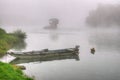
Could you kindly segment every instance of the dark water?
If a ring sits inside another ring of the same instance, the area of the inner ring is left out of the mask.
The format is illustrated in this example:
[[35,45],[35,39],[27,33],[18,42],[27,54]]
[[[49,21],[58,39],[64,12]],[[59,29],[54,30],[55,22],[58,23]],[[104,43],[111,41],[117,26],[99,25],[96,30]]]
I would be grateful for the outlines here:
[[[46,48],[52,49],[69,48],[73,47],[76,45],[80,45],[80,52],[79,56],[80,60],[79,61],[74,59],[66,59],[47,61],[41,61],[43,62],[38,61],[26,63],[19,64],[26,66],[26,70],[24,71],[27,75],[32,76],[37,80],[120,80],[120,72],[119,68],[120,64],[120,38],[119,36],[120,34],[118,29],[97,29],[91,30],[85,29],[87,30],[71,30],[73,31],[67,30],[47,31],[46,30],[34,32],[30,32],[26,33],[28,34],[27,40],[26,38],[27,45],[26,49],[22,51],[36,50],[40,50]],[[94,47],[96,51],[95,54],[91,54],[90,51],[91,47],[92,48]]]

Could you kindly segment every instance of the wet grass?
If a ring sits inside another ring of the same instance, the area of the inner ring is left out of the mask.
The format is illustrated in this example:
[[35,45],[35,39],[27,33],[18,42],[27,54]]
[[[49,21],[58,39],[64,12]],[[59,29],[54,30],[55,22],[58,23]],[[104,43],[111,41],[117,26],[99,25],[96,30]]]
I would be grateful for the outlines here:
[[24,75],[22,71],[16,67],[13,66],[9,64],[0,62],[0,80],[33,80],[33,79],[28,77]]

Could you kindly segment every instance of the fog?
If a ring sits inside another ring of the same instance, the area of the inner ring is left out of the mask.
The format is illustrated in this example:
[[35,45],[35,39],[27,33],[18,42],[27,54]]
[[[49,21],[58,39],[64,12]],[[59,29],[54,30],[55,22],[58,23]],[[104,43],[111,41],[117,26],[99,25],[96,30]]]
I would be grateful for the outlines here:
[[[16,59],[24,62],[22,65],[26,67],[26,70],[24,70],[25,74],[29,76],[33,77],[33,75],[36,80],[120,80],[120,75],[119,77],[120,72],[119,68],[120,64],[120,39],[119,37],[120,33],[119,29],[114,26],[110,28],[108,24],[106,27],[93,27],[87,26],[85,22],[90,13],[90,11],[93,11],[97,9],[98,5],[118,5],[120,2],[120,0],[0,0],[0,27],[4,28],[7,32],[12,31],[18,29],[22,29],[27,35],[27,37],[24,42],[19,43],[14,46],[10,51],[15,52],[15,51],[19,53],[24,52],[32,51],[34,54],[34,51],[39,51],[44,49],[53,50],[69,48],[74,48],[74,46],[79,45],[80,45],[80,54],[78,55],[79,59],[80,60],[69,59],[69,55],[68,57],[66,54],[67,58],[55,57],[57,59],[53,59],[54,56],[49,57],[55,61],[48,61],[46,58],[46,61],[40,61],[40,59],[30,59],[31,60],[25,59],[26,62],[23,61],[25,60]],[[93,20],[94,15],[93,17],[88,20],[92,21],[90,20],[101,22],[99,21],[101,17],[101,16],[95,16],[95,19]],[[103,16],[102,17],[107,16],[102,8],[101,12]],[[91,49],[95,48],[95,54],[91,54]],[[49,19],[54,20],[55,24],[52,23],[54,22],[49,22]],[[49,29],[54,25],[55,29]],[[99,11],[97,11],[96,15],[98,15]],[[9,60],[6,57],[5,60]],[[112,11],[111,9],[110,7],[110,11]],[[103,19],[100,21],[103,21],[104,17]]]
[[84,27],[83,24],[84,26],[85,19],[88,14],[90,10],[92,10],[96,8],[98,4],[118,4],[120,1],[120,0],[0,0],[0,24],[5,27],[5,26],[9,26],[23,27],[21,26],[28,27],[33,26],[37,28],[38,27],[42,27],[48,24],[48,20],[51,18],[58,18],[60,22],[59,25],[59,27],[73,27],[75,28]]

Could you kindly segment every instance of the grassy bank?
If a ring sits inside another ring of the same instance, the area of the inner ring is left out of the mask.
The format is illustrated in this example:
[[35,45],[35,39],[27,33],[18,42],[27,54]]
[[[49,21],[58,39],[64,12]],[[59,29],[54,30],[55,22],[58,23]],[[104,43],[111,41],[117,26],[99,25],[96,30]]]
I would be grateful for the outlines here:
[[0,56],[4,55],[8,50],[14,47],[14,45],[19,44],[22,40],[23,42],[26,37],[26,34],[20,30],[15,31],[12,33],[8,33],[4,30],[0,28]]
[[[0,56],[4,56],[2,55],[6,54],[7,51],[12,48],[18,44],[20,44],[23,40],[24,42],[25,37],[26,39],[26,34],[20,30],[15,31],[12,33],[8,33],[4,30],[0,28]],[[14,66],[13,66],[10,64],[0,62],[0,80],[34,80],[30,78],[29,78],[23,74],[21,70]]]
[[12,66],[12,65],[5,63],[0,62],[0,80],[34,80],[30,78],[29,78],[23,74],[21,70],[17,68]]

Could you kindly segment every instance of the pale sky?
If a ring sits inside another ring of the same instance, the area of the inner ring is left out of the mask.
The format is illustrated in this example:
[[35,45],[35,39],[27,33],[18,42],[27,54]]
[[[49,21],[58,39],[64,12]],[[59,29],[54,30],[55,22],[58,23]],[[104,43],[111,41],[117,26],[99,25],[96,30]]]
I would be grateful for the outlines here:
[[2,24],[3,26],[4,24],[11,25],[18,25],[16,26],[25,25],[44,25],[48,23],[48,19],[53,18],[58,18],[60,20],[60,24],[64,26],[79,26],[84,22],[85,18],[88,14],[89,11],[96,8],[98,4],[119,4],[120,2],[120,0],[0,0],[0,21]]

